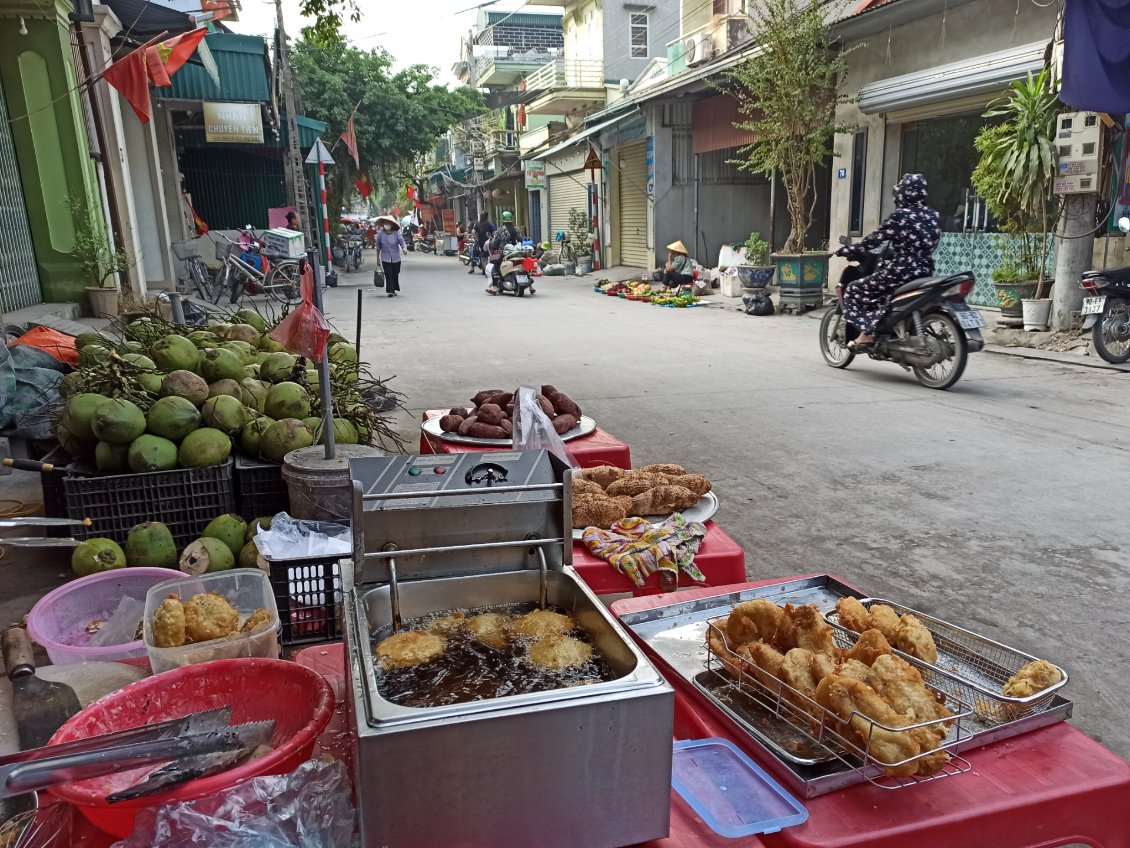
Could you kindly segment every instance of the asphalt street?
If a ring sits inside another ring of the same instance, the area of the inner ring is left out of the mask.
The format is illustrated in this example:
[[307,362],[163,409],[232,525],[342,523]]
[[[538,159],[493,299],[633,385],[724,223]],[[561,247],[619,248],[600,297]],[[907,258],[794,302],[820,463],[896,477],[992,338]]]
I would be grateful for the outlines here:
[[363,270],[326,293],[327,313],[347,338],[355,334],[358,290],[362,301],[361,358],[407,396],[408,413],[399,419],[400,430],[415,445],[421,410],[463,404],[479,390],[551,383],[575,398],[599,425],[630,445],[634,465],[674,461],[711,478],[722,505],[716,520],[745,547],[750,579],[832,572],[870,593],[920,609],[1061,665],[1069,671],[1075,724],[1125,757],[1130,756],[1130,732],[1123,707],[1130,702],[1128,619],[1123,581],[1130,572],[1117,479],[1128,460],[1130,421],[1126,374],[984,353],[973,356],[962,382],[948,392],[931,392],[895,365],[858,361],[844,372],[825,366],[817,345],[818,314],[758,318],[737,312],[737,300],[714,297],[717,306],[692,309],[664,308],[595,295],[589,278],[544,278],[533,298],[488,297],[482,276],[470,276],[455,258],[407,253],[398,297],[390,299],[370,285],[374,261],[367,251]]

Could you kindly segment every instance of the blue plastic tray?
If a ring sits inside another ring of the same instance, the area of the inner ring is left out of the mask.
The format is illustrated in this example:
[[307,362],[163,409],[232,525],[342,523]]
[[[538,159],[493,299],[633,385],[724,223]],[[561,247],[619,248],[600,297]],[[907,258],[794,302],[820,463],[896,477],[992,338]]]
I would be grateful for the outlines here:
[[808,811],[770,776],[732,743],[722,737],[679,741],[674,744],[672,779],[673,787],[712,830],[724,837],[734,838],[764,833],[773,833],[787,827],[803,823],[808,817]]

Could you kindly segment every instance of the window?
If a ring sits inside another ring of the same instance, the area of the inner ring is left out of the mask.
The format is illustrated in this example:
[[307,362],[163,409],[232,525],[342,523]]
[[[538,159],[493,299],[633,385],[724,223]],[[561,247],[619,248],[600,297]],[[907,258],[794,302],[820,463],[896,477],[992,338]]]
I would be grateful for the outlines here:
[[632,58],[647,58],[649,42],[649,17],[647,13],[638,13],[632,12],[629,17],[630,43],[630,54]]
[[851,235],[863,235],[864,186],[867,134],[865,130],[855,133],[852,146],[850,212],[849,231]]

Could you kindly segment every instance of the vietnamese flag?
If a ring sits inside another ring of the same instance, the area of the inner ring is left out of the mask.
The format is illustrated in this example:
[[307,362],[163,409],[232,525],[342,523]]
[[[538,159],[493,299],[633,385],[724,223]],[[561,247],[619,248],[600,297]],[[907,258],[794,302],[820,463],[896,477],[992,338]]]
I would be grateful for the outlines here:
[[143,124],[150,120],[150,100],[148,84],[149,79],[144,48],[138,48],[112,64],[102,72],[101,77],[118,91],[129,103]]
[[[147,53],[147,60],[150,64],[157,63],[162,65],[167,78],[176,73],[188,60],[195,52],[207,33],[207,28],[203,27],[198,29],[166,40],[146,49]],[[154,85],[162,85],[154,78]]]
[[165,65],[154,47],[145,48],[145,59],[147,75],[149,79],[155,87],[171,87],[172,83],[168,72]]
[[367,198],[370,196],[372,189],[371,181],[368,173],[363,173],[358,179],[354,180],[354,184],[362,198]]

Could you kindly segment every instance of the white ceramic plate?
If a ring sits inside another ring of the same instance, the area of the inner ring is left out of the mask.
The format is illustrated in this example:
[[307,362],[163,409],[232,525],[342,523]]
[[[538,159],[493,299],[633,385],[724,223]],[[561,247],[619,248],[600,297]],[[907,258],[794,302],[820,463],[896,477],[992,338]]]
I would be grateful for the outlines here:
[[[719,503],[717,496],[712,490],[702,497],[699,502],[692,507],[681,512],[688,522],[704,522],[708,520],[718,511]],[[644,516],[651,524],[658,525],[671,516]],[[574,529],[572,533],[573,540],[582,540],[583,529]]]
[[[434,418],[421,423],[421,429],[428,435],[449,443],[479,446],[494,446],[508,448],[512,446],[512,439],[491,439],[463,436],[456,433],[446,433],[441,430],[439,424],[440,418]],[[595,421],[590,417],[582,415],[577,425],[561,436],[564,442],[588,435],[595,431],[596,427]]]

